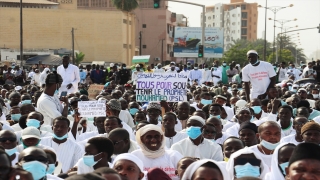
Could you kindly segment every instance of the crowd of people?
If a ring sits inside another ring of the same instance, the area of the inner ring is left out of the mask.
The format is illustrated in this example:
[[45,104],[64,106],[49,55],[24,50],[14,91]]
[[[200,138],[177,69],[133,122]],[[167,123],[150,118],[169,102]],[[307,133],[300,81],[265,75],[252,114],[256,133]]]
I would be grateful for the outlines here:
[[[283,62],[278,66],[260,60],[257,52],[251,49],[247,54],[248,64],[241,68],[240,64],[215,61],[211,67],[206,64],[192,64],[178,65],[172,61],[169,66],[136,64],[133,69],[127,68],[125,64],[112,63],[106,68],[98,65],[82,67],[71,64],[69,56],[64,56],[60,66],[46,67],[41,72],[35,65],[29,73],[25,72],[18,67],[0,67],[1,80],[0,115],[0,179],[41,180],[57,180],[61,179],[74,180],[171,180],[260,180],[301,180],[305,179],[320,180],[320,114],[319,85],[315,83],[296,83],[301,79],[307,78],[311,82],[317,82],[320,60],[308,63],[307,67],[295,68],[294,62],[287,65]],[[135,89],[139,73],[180,73],[188,76],[187,102],[136,102]],[[106,117],[81,117],[77,102],[101,100],[106,102]],[[104,84],[104,89],[93,99],[89,98],[88,89],[91,84]]]

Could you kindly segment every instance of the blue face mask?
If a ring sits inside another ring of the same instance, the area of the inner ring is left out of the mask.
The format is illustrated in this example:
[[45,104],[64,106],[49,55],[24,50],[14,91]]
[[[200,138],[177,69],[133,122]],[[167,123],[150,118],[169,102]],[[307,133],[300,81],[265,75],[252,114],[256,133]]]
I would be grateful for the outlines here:
[[59,140],[63,140],[67,138],[68,138],[68,134],[67,132],[64,136],[60,137],[59,137],[55,134],[53,134],[53,136],[54,138]]
[[212,100],[201,99],[201,104],[205,105],[212,104]]
[[186,129],[187,134],[190,138],[194,140],[195,139],[197,138],[201,135],[202,131],[201,133],[201,128],[199,127],[192,126]]
[[130,108],[129,111],[131,115],[135,115],[139,110],[140,109],[134,108]]
[[217,67],[215,67],[212,69],[217,70]]
[[[24,149],[28,148],[30,146],[26,146],[22,140],[21,138],[20,140],[22,145]],[[40,138],[38,142],[35,146],[35,147],[39,147],[38,146],[41,140]]]
[[40,121],[39,121],[36,119],[28,119],[26,124],[28,128],[29,127],[33,127],[38,128],[40,127]]
[[89,121],[94,121],[94,117],[87,117],[86,119]]
[[56,69],[54,68],[52,68],[52,71],[56,71]]
[[247,177],[245,176],[255,177],[259,177],[260,175],[260,167],[256,166],[253,166],[249,163],[244,164],[246,165],[237,165],[234,167],[235,171],[235,174],[236,178]]
[[46,176],[47,165],[38,161],[29,161],[31,162],[26,162],[22,164],[22,168],[27,171],[31,173],[34,180],[38,180],[44,177],[45,176]]
[[279,165],[281,169],[283,174],[286,175],[286,173],[285,168],[288,167],[289,163],[290,162],[284,162],[286,163],[279,164]]
[[261,106],[252,106],[251,108],[253,109],[255,114],[258,114],[262,111]]
[[93,167],[97,162],[101,160],[101,157],[99,160],[95,161],[94,162],[94,157],[102,153],[99,153],[95,155],[87,155],[83,156],[83,160],[84,164],[90,167]]
[[31,100],[25,100],[21,101],[21,104],[31,104],[32,103]]
[[14,148],[10,149],[5,149],[5,152],[10,156],[17,152],[17,150],[15,146]]
[[288,69],[292,69],[291,65],[290,67],[289,65]]
[[162,116],[158,116],[158,121],[162,121]]
[[47,174],[53,174],[54,170],[55,170],[55,164],[48,164]]
[[264,140],[262,140],[260,144],[264,147],[268,149],[269,150],[274,150],[280,143],[279,142],[274,144],[266,141]]
[[17,122],[17,120],[18,122],[21,116],[21,114],[11,114],[11,119]]
[[256,62],[251,65],[257,65],[259,62],[259,60],[256,61]]
[[55,90],[54,95],[58,95],[59,94],[59,90]]
[[251,122],[255,121],[254,120],[254,116],[253,115],[250,121]]
[[297,91],[297,89],[293,89],[290,91],[296,93]]

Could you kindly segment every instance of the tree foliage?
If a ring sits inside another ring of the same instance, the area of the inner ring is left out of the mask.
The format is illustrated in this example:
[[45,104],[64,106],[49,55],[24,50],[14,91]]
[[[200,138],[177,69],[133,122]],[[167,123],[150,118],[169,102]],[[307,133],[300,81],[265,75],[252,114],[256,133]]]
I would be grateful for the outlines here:
[[112,2],[116,8],[122,11],[123,11],[129,12],[137,8],[139,5],[137,0],[112,0]]
[[[289,64],[289,62],[294,62],[295,64],[295,58],[292,53],[289,49],[282,49],[280,53],[280,50],[278,50],[278,61],[281,62],[287,62],[285,63]],[[272,53],[268,56],[268,62],[273,63],[276,56],[276,54]],[[281,58],[280,56],[281,54]]]
[[75,63],[78,65],[84,60],[85,54],[82,52],[77,53],[76,51],[75,56]]

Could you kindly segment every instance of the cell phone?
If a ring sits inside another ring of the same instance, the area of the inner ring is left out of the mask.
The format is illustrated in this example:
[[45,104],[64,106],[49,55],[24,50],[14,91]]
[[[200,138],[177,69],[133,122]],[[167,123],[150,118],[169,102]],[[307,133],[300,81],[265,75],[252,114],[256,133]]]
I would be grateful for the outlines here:
[[67,94],[67,91],[62,91],[60,95],[60,99],[64,96],[68,95]]

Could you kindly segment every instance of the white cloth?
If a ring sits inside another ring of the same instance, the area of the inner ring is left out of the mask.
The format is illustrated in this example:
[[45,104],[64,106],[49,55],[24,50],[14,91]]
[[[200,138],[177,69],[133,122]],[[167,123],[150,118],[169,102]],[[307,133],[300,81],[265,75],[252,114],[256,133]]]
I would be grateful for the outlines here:
[[45,68],[41,74],[40,75],[40,88],[43,84],[47,84],[45,82],[47,76],[47,72],[51,70],[49,68]]
[[195,111],[200,110],[202,109],[198,108],[197,103],[193,103],[195,104],[190,104],[190,106],[195,108],[197,110]]
[[82,133],[82,134],[77,136],[76,141],[78,142],[82,141],[86,139],[89,139],[98,135],[99,135],[98,131],[91,131],[93,132],[88,132]]
[[252,87],[250,97],[251,99],[256,98],[260,95],[265,93],[270,83],[270,78],[276,76],[276,74],[273,67],[270,63],[262,61],[261,60],[258,66],[252,66],[251,63],[250,63],[243,68],[242,73],[242,81],[247,82],[251,82]]
[[238,122],[228,121],[227,120],[226,124],[223,125],[223,127],[222,132],[226,132],[227,128],[228,129],[237,123]]
[[190,71],[188,70],[184,71],[186,70],[183,70],[178,73],[186,76],[189,77]]
[[177,73],[177,71],[176,70],[172,71],[173,70],[169,69],[164,73]]
[[226,164],[224,162],[220,162],[212,160],[206,159],[202,159],[204,160],[201,160],[194,162],[187,167],[189,168],[186,169],[184,174],[181,180],[188,180],[192,179],[193,174],[194,174],[199,167],[208,162],[211,162],[215,164],[219,169],[223,177],[223,180],[230,180],[228,173],[226,170]]
[[282,173],[279,168],[278,157],[279,150],[284,146],[290,143],[282,143],[278,145],[274,151],[271,162],[271,167],[270,172],[267,173],[265,179],[266,180],[285,180],[285,179]]
[[295,137],[296,135],[297,134],[292,134],[290,135],[289,135],[283,138],[281,138],[280,143],[291,143],[297,145],[303,142],[300,142],[296,141]]
[[132,128],[133,126],[134,128],[134,124],[133,119],[129,111],[127,110],[121,110],[119,116],[120,120],[121,120],[126,123],[126,124]]
[[235,114],[234,113],[234,109],[228,106],[224,106],[226,105],[222,106],[225,110],[227,115],[227,118],[226,119],[228,120],[232,118]]
[[222,145],[223,145],[224,141],[232,135],[227,134],[229,133],[222,132],[222,137],[219,138],[215,140],[216,143]]
[[14,158],[11,162],[12,166],[15,166],[18,161],[18,158],[20,153],[18,152],[14,153],[16,154],[15,159]]
[[[60,95],[62,93],[60,92],[67,91],[68,94],[78,92],[78,84],[80,81],[79,68],[76,66],[71,64],[70,63],[66,69],[61,64],[57,69],[57,73],[60,74],[63,80],[63,81],[59,90]],[[73,86],[69,89],[67,89],[67,85],[71,83],[72,85]]]
[[171,150],[175,150],[179,152],[184,156],[195,157],[202,159],[210,159],[218,161],[222,161],[223,160],[223,156],[221,148],[221,146],[216,143],[211,141],[207,139],[204,139],[202,143],[201,143],[197,146],[189,139],[191,138],[186,138],[172,145]]
[[228,173],[230,179],[234,180],[234,171],[235,173],[234,166],[234,159],[243,154],[254,154],[256,158],[261,160],[260,169],[261,167],[261,173],[259,177],[260,178],[263,180],[267,172],[269,172],[269,168],[264,162],[260,155],[248,147],[246,147],[237,151],[232,154],[231,155],[228,162],[227,161],[226,169]]
[[280,67],[279,72],[279,82],[281,82],[288,79],[288,77],[287,73],[288,69],[286,68],[282,69],[284,68]]
[[44,124],[47,125],[52,125],[52,121],[57,117],[62,116],[63,107],[62,106],[59,99],[56,95],[52,96],[50,96],[44,93],[42,93],[37,102],[38,113],[39,111],[44,117]]
[[144,171],[147,171],[152,168],[159,168],[163,170],[170,178],[177,178],[177,176],[175,174],[175,170],[177,169],[177,165],[180,159],[184,157],[179,153],[179,152],[171,150],[165,150],[165,153],[161,156],[157,158],[149,158],[147,157],[143,154],[141,149],[138,150],[134,151],[133,150],[132,154],[138,157],[143,163],[144,167]]
[[295,79],[296,82],[298,80],[302,78],[301,77],[300,75],[302,74],[301,71],[295,68],[291,69],[288,69],[287,73],[289,77],[289,75],[294,75]]
[[165,71],[165,70],[161,68],[159,69],[153,69],[153,72],[156,73],[164,73]]
[[132,72],[132,74],[131,78],[133,82],[133,85],[135,85],[137,81],[138,75],[138,74],[143,73],[141,70],[140,71],[136,71]]
[[[77,165],[77,174],[83,174],[90,173],[94,171],[94,168],[92,167],[90,167],[84,164],[83,159],[84,158],[80,158],[75,165],[76,167]],[[112,168],[112,164],[108,162],[110,168],[111,166]]]
[[310,78],[314,79],[314,76],[310,76],[312,72],[314,74],[312,75],[317,75],[317,73],[314,69],[313,71],[313,68],[309,68],[308,66],[304,68],[302,73],[302,77],[305,78]]
[[188,138],[188,135],[186,133],[182,132],[176,132],[178,133],[174,136],[169,138],[170,137],[165,137],[166,141],[164,142],[166,142],[166,146],[167,148],[171,148],[172,145],[180,141],[181,140],[186,139],[184,138]]
[[268,172],[270,169],[271,165],[271,161],[273,154],[269,155],[263,154],[263,153],[259,151],[258,146],[259,145],[255,145],[248,148],[255,152],[255,154],[258,154],[266,165],[268,166]]
[[2,123],[2,130],[8,130],[14,132],[14,130],[10,127],[12,126],[7,125],[9,124]]
[[213,68],[211,71],[212,75],[220,77],[221,78],[213,77],[212,76],[212,81],[215,87],[216,85],[217,87],[218,82],[222,80],[222,71],[218,69],[217,70],[213,70]]
[[225,131],[226,133],[232,136],[239,137],[239,133],[240,125],[239,123],[235,123],[234,125],[229,128]]
[[106,133],[102,134],[99,134],[95,136],[91,137],[88,138],[81,141],[78,141],[77,143],[84,152],[85,150],[85,146],[86,144],[91,138],[96,137],[103,137],[108,138],[108,134]]
[[212,80],[211,70],[209,70],[201,69],[202,75],[201,84],[205,82],[211,82]]
[[[45,137],[51,137],[54,135],[52,133],[45,131],[40,130],[40,137],[41,139]],[[20,144],[20,141],[22,130],[14,132],[16,135],[18,144]]]
[[47,180],[64,180],[54,175],[48,174],[46,174],[46,176]]
[[41,81],[40,80],[40,75],[42,74],[38,73],[34,73],[31,80],[30,84],[34,84],[38,86],[40,86]]
[[197,80],[198,84],[200,84],[202,79],[202,72],[199,70],[191,70],[189,74],[189,78],[192,84],[192,81]]
[[47,138],[42,138],[41,143],[42,144],[50,147],[54,149],[56,153],[57,157],[62,164],[62,172],[66,173],[69,169],[73,167],[76,162],[84,155],[84,152],[77,143],[68,139],[67,140],[66,142],[59,144],[53,141],[52,137],[45,137]]

